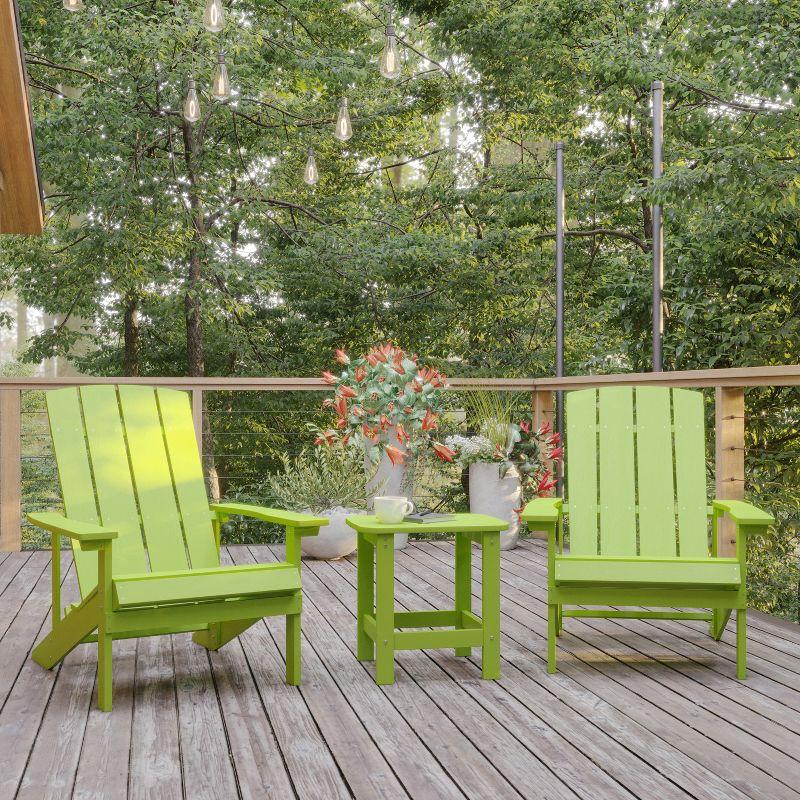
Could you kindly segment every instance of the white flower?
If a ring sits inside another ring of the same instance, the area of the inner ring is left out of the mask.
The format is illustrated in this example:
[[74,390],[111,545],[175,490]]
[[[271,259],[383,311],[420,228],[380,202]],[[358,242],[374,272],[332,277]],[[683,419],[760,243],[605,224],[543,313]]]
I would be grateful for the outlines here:
[[484,462],[490,462],[495,460],[495,450],[491,440],[484,436],[478,435],[469,437],[458,435],[454,435],[445,438],[445,444],[457,453],[456,458],[462,467],[473,463]]

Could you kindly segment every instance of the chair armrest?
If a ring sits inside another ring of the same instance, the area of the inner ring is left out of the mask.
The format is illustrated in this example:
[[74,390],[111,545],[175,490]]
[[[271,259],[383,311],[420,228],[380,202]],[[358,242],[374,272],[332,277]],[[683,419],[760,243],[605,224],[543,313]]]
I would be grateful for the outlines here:
[[95,524],[69,519],[60,514],[54,512],[28,513],[27,518],[32,524],[49,532],[65,536],[78,542],[82,549],[94,549],[108,543],[119,536],[117,531]]
[[235,515],[240,515],[268,522],[301,529],[309,528],[316,529],[305,532],[301,530],[304,535],[316,535],[319,527],[329,524],[329,519],[322,517],[316,517],[312,515],[240,503],[216,503],[210,505],[210,509],[220,518],[225,518]]
[[715,511],[727,512],[737,525],[752,526],[766,526],[774,522],[774,517],[770,514],[744,501],[732,500],[713,499],[713,507]]
[[300,568],[301,560],[301,537],[318,535],[319,527],[329,524],[329,519],[322,517],[316,517],[312,515],[246,504],[232,503],[218,503],[210,505],[210,510],[216,513],[218,521],[223,522],[231,515],[241,515],[268,522],[283,525],[286,530],[286,561]]
[[521,515],[521,519],[526,522],[552,523],[556,522],[561,518],[563,502],[561,498],[551,497],[545,497],[541,498],[535,498],[528,503]]

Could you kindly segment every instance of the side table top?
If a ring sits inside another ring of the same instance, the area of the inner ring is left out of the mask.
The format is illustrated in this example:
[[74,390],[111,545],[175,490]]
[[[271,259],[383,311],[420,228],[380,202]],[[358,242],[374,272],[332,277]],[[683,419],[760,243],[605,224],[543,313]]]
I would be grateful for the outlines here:
[[507,521],[481,514],[463,513],[458,513],[453,515],[452,519],[431,523],[400,522],[391,524],[379,522],[374,515],[355,515],[347,517],[346,521],[349,526],[362,533],[372,533],[376,534],[428,532],[445,533],[470,532],[474,533],[487,532],[500,532],[507,529],[510,525]]

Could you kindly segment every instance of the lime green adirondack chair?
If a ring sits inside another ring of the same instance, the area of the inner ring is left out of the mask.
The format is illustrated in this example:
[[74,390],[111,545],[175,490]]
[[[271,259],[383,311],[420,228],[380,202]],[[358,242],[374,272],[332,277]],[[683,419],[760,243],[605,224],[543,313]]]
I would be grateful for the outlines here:
[[[66,516],[54,513],[29,514],[28,520],[52,535],[52,630],[32,652],[32,658],[45,668],[52,668],[81,642],[98,642],[98,707],[111,710],[112,643],[115,639],[194,631],[194,642],[214,651],[265,616],[286,615],[286,680],[295,686],[300,680],[301,589],[300,568],[300,536],[316,535],[327,519],[242,504],[208,504],[188,396],[181,391],[129,385],[103,385],[47,392],[47,407]],[[287,563],[220,566],[219,527],[230,515],[242,515],[286,526]],[[59,554],[61,536],[70,537],[82,600],[60,613]]]
[[[689,619],[709,620],[713,637],[719,640],[733,610],[737,611],[737,678],[746,676],[746,538],[773,522],[772,516],[742,501],[716,500],[707,508],[703,397],[698,391],[653,387],[612,387],[569,392],[566,398],[566,466],[568,506],[556,498],[537,498],[526,506],[522,518],[537,529],[548,530],[548,672],[556,671],[556,638],[561,632],[562,617]],[[726,512],[737,526],[736,558],[716,557],[717,521]],[[610,610],[579,608],[562,610],[563,605],[668,608],[664,611],[616,608]],[[563,551],[563,517],[569,513],[569,553]],[[677,611],[673,608],[707,609],[711,611]],[[708,515],[712,517],[711,544],[708,533]]]

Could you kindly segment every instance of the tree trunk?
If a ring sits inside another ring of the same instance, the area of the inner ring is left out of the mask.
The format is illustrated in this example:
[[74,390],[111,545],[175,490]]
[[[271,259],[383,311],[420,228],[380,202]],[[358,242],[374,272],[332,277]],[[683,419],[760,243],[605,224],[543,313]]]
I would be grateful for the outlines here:
[[197,247],[193,245],[190,257],[189,272],[184,302],[185,308],[187,347],[187,372],[190,377],[200,377],[204,375],[204,354],[202,324],[201,320],[202,302],[200,295],[202,276],[202,267],[201,258]]
[[138,305],[139,301],[138,295],[134,292],[127,293],[124,315],[124,375],[128,377],[138,377],[140,373],[140,322]]
[[[187,374],[191,377],[202,377],[205,373],[202,319],[202,302],[203,260],[205,252],[206,220],[202,201],[198,193],[195,160],[200,151],[202,141],[195,134],[191,124],[183,120],[182,127],[186,168],[189,181],[189,195],[194,230],[189,255],[189,267],[184,298],[187,352]],[[220,482],[213,450],[213,436],[209,416],[205,411],[205,396],[203,401],[202,428],[204,451],[201,457],[211,496],[213,502],[220,502]]]
[[189,182],[189,196],[194,230],[189,255],[189,265],[184,300],[186,327],[187,355],[187,374],[191,377],[200,377],[204,375],[204,349],[202,325],[202,303],[201,292],[203,273],[202,269],[206,229],[206,223],[202,201],[197,191],[197,177],[195,169],[195,159],[200,150],[200,139],[194,135],[193,125],[182,119],[182,130],[185,160]]
[[202,430],[204,447],[204,451],[202,455],[202,461],[210,495],[212,502],[216,503],[220,502],[222,496],[221,493],[220,480],[214,457],[214,441],[209,417],[206,407],[206,392],[203,392],[203,399]]

